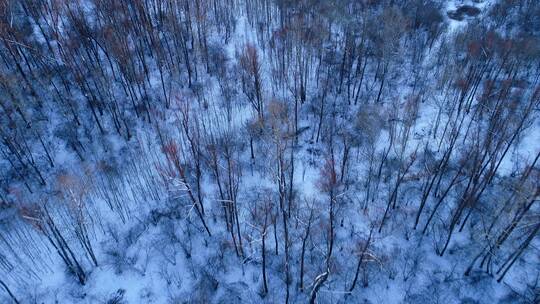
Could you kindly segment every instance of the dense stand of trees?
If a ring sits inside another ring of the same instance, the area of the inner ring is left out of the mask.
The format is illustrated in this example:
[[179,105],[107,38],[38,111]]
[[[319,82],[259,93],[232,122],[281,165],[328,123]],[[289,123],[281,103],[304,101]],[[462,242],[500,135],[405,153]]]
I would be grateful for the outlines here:
[[[236,257],[233,267],[260,266],[259,295],[288,303],[303,300],[315,303],[342,296],[350,297],[380,272],[393,279],[401,273],[404,281],[416,275],[419,257],[412,255],[393,256],[382,243],[391,235],[418,243],[418,256],[426,246],[444,258],[456,250],[464,257],[457,266],[466,278],[484,272],[500,282],[512,272],[538,271],[538,234],[540,230],[540,150],[527,144],[537,131],[540,105],[540,4],[535,1],[497,1],[479,16],[465,21],[452,31],[442,3],[435,1],[192,0],[134,1],[106,0],[53,1],[49,0],[7,0],[0,3],[0,295],[19,304],[25,286],[38,281],[61,265],[80,286],[86,284],[92,271],[113,259],[119,265],[133,265],[120,247],[133,245],[150,225],[163,225],[163,233],[186,257],[207,252],[192,252],[195,241],[224,260],[227,253]],[[191,265],[189,272],[202,284],[218,289],[219,274]],[[522,296],[531,302],[538,301],[538,280],[525,282],[533,292]],[[176,257],[162,253],[168,264],[176,267]],[[405,259],[405,264],[393,267],[393,259]],[[126,237],[118,227],[131,227]]]

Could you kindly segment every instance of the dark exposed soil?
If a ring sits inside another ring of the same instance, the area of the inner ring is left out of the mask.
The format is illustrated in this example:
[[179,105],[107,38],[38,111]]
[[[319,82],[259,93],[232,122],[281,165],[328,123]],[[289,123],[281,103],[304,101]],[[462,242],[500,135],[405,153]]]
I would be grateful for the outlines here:
[[451,10],[447,12],[448,17],[455,20],[461,21],[466,17],[474,17],[478,15],[481,12],[479,8],[473,6],[467,5],[465,5],[460,7],[455,10]]

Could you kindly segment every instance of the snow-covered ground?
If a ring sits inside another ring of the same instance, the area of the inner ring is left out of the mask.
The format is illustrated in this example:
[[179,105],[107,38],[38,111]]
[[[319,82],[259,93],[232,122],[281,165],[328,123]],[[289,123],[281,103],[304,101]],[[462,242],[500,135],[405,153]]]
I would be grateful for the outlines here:
[[[279,216],[275,225],[269,224],[266,237],[266,259],[269,292],[262,294],[261,257],[261,232],[252,215],[255,204],[265,199],[274,200],[279,177],[276,173],[275,144],[271,139],[280,137],[286,142],[288,134],[254,140],[255,160],[251,160],[247,126],[257,115],[243,94],[239,94],[228,121],[217,77],[205,74],[199,82],[203,86],[204,106],[187,88],[173,87],[170,95],[188,99],[194,119],[199,122],[204,134],[230,133],[241,139],[242,146],[232,159],[243,167],[237,199],[245,252],[244,258],[235,255],[230,235],[224,226],[217,186],[210,173],[203,176],[202,187],[210,236],[203,231],[193,205],[178,203],[187,199],[187,190],[162,181],[167,161],[154,126],[138,123],[134,126],[134,139],[127,145],[121,136],[103,135],[109,151],[98,151],[97,155],[116,155],[120,170],[94,177],[85,195],[89,216],[83,220],[89,227],[99,266],[91,267],[83,253],[88,276],[85,285],[78,284],[51,247],[42,239],[17,256],[16,251],[4,250],[0,254],[8,254],[5,260],[38,265],[35,275],[15,265],[5,279],[23,303],[282,303],[285,298],[283,233]],[[339,221],[335,223],[336,242],[329,278],[318,292],[317,303],[502,303],[511,295],[523,291],[536,271],[516,267],[501,284],[491,276],[479,271],[470,276],[463,275],[472,257],[483,245],[470,246],[480,238],[472,228],[454,233],[448,253],[441,257],[437,251],[444,234],[442,217],[451,214],[450,206],[441,209],[434,220],[438,223],[425,234],[413,229],[413,220],[424,186],[419,182],[406,183],[399,189],[399,206],[389,209],[388,220],[381,233],[374,233],[358,283],[353,293],[348,292],[356,266],[359,248],[372,229],[376,230],[390,198],[400,163],[382,173],[384,178],[373,192],[369,207],[365,209],[365,181],[369,168],[369,152],[354,148],[347,166],[351,181],[336,193],[335,203]],[[324,271],[328,223],[328,193],[321,190],[321,172],[328,160],[328,141],[314,139],[321,81],[313,73],[309,77],[308,102],[300,108],[299,126],[310,128],[298,136],[298,142],[294,147],[295,159],[293,179],[295,214],[289,214],[290,233],[291,303],[307,303],[316,277]],[[230,70],[238,69],[237,58],[248,43],[254,45],[260,57],[263,82],[270,83],[271,66],[268,51],[262,47],[243,9],[238,9],[235,29],[227,44],[220,46],[225,50],[226,64]],[[423,149],[428,136],[436,137],[444,131],[441,126],[435,135],[431,133],[444,97],[442,93],[433,93],[421,103],[409,142],[402,148],[407,156]],[[498,174],[504,176],[514,171],[519,161],[531,161],[540,149],[540,127],[537,120],[502,161]],[[59,144],[55,149],[56,172],[72,170],[82,175],[85,168],[99,173],[107,160],[98,158],[82,163],[68,147]],[[181,129],[181,104],[174,105],[163,113],[162,132],[181,143],[183,156],[191,153]],[[493,1],[456,1],[445,1],[443,12],[448,26],[439,39],[449,39],[466,28],[469,18],[462,21],[449,19],[445,12],[466,4],[477,6],[484,15]],[[305,262],[305,292],[298,291],[299,264],[308,206],[313,206],[318,215],[313,221]],[[0,231],[0,243],[6,238],[42,238],[37,230],[18,220],[5,231]],[[351,105],[333,121],[325,118],[325,128],[351,126],[356,114],[364,105]],[[390,80],[388,95],[404,101],[411,92],[408,76]],[[69,206],[61,206],[54,214],[73,244],[73,221],[68,215]],[[382,126],[374,150],[381,155],[388,147],[391,134]],[[292,100],[291,92],[274,92],[269,84],[262,91],[266,98]],[[32,197],[37,200],[50,195],[52,203],[57,202],[53,186]],[[437,59],[434,51],[425,56],[421,66],[428,67]],[[158,92],[161,80],[154,69],[150,83]],[[327,106],[338,103],[342,97],[334,95],[327,98]],[[396,144],[389,153],[396,163],[400,144]],[[368,70],[366,80],[375,83],[375,71]],[[381,108],[386,116],[393,104],[387,101]],[[10,299],[0,288],[0,300],[9,303]],[[336,167],[344,153],[336,148]],[[538,265],[538,256],[530,255],[531,265]],[[361,97],[375,100],[376,94],[372,92]],[[481,216],[473,216],[474,225],[484,220]],[[429,147],[435,152],[438,141],[431,141]],[[209,38],[212,43],[221,43],[217,35]],[[406,102],[396,102],[399,112]],[[436,41],[433,49],[440,48],[441,42]]]

